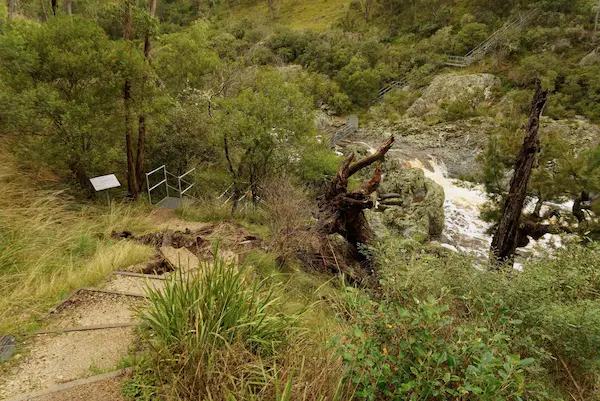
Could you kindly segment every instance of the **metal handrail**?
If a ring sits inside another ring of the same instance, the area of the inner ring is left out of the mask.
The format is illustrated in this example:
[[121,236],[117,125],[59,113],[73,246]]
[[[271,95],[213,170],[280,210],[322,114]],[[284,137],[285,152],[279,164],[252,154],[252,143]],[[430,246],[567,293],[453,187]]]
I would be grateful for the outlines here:
[[151,175],[160,170],[166,167],[167,166],[163,165],[159,167],[154,170],[153,170],[150,172],[146,173],[146,177],[147,176]]
[[191,184],[190,186],[181,192],[181,195],[185,194],[187,191],[193,187],[194,187],[195,184]]
[[183,174],[184,175],[179,176],[179,179],[183,179],[182,178],[196,170],[196,168],[194,168],[190,170]]
[[[169,195],[168,188],[169,187],[168,183],[166,165],[163,164],[163,165],[155,169],[150,172],[146,173],[146,180],[148,196],[149,201],[152,205],[152,200],[151,191],[159,187],[160,185],[165,184],[166,186],[166,197],[170,196]],[[160,182],[151,187],[149,178],[151,175],[156,173],[160,171],[161,170],[163,170],[164,174],[164,179],[160,181]]]
[[[164,184],[166,192],[166,197],[157,203],[159,203],[163,200],[169,197],[169,189],[179,192],[179,198],[182,199],[184,194],[196,185],[182,178],[192,173],[196,168],[190,170],[179,176],[176,175],[170,172],[166,169],[166,164],[159,167],[146,174],[146,182],[148,190],[148,197],[151,204],[152,204],[152,198],[151,191],[159,187]],[[150,186],[149,176],[160,171],[163,170],[164,177],[161,181],[154,185]],[[177,187],[170,185],[168,181],[168,176],[170,176],[177,179]],[[186,188],[182,188],[182,183],[186,184]],[[186,195],[188,196],[193,198],[191,195]]]
[[490,35],[487,39],[476,46],[463,56],[448,56],[447,65],[466,67],[484,56],[490,48],[498,44],[500,40],[504,38],[508,33],[516,29],[520,29],[536,17],[540,10],[537,8],[533,8],[513,20],[506,23]]
[[166,182],[166,180],[163,180],[161,181],[152,187],[147,190],[151,191],[156,188],[162,184]]

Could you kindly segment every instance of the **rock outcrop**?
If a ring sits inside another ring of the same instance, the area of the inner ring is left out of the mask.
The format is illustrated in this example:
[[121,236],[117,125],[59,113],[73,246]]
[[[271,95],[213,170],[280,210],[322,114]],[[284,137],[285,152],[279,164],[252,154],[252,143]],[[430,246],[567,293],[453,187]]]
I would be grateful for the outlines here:
[[439,237],[442,233],[445,224],[444,215],[444,191],[442,187],[426,177],[422,170],[405,166],[397,160],[389,160],[384,165],[385,176],[377,192],[378,201],[377,208],[366,214],[371,226],[380,237],[392,235],[399,235],[419,241],[426,241],[430,239]]
[[429,125],[419,118],[407,118],[397,122],[379,121],[371,123],[369,127],[361,132],[367,137],[382,138],[392,133],[396,138],[396,146],[390,152],[393,157],[408,161],[418,159],[425,161],[433,158],[443,163],[446,167],[449,177],[458,178],[474,176],[477,171],[477,158],[487,145],[488,139],[496,127],[496,123],[492,117],[476,117],[465,120]]
[[499,78],[490,74],[472,74],[460,75],[453,73],[437,75],[422,95],[406,112],[407,116],[416,117],[423,117],[434,116],[440,113],[440,107],[444,101],[454,101],[468,97],[471,100],[476,102],[489,101],[493,96],[493,89],[501,83]]
[[584,117],[577,117],[572,119],[555,120],[548,118],[542,118],[541,123],[541,135],[552,133],[559,134],[559,136],[573,145],[582,149],[591,148],[597,146],[600,142],[600,127],[592,123]]
[[580,66],[585,67],[600,64],[600,54],[598,53],[598,49],[594,49],[593,51],[588,54],[584,57],[582,59],[579,64]]

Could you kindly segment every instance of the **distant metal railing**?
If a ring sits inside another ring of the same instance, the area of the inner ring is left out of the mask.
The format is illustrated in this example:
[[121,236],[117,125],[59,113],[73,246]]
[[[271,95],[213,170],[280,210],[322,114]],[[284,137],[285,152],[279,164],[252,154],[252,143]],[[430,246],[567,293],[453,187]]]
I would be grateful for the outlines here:
[[[146,173],[146,179],[148,198],[150,203],[153,204],[152,199],[152,191],[157,190],[164,184],[166,196],[157,203],[157,204],[168,198],[169,198],[169,189],[177,191],[181,200],[183,197],[189,190],[195,186],[195,184],[182,179],[194,171],[196,170],[194,168],[179,176],[171,173],[166,169],[166,164]],[[150,187],[150,176],[162,172],[162,177],[164,177],[161,181]],[[169,176],[173,177],[177,182],[177,187],[170,185],[168,179]]]
[[517,18],[505,24],[491,35],[484,41],[475,47],[463,56],[449,56],[445,65],[461,67],[466,67],[485,56],[490,49],[498,45],[501,41],[506,39],[508,33],[515,31],[520,29],[534,19],[538,14],[540,10],[536,8],[533,8]]
[[403,87],[407,85],[409,80],[405,79],[400,79],[391,82],[387,85],[383,87],[379,90],[378,96],[378,100],[382,100],[385,95],[386,94],[392,90],[398,87]]

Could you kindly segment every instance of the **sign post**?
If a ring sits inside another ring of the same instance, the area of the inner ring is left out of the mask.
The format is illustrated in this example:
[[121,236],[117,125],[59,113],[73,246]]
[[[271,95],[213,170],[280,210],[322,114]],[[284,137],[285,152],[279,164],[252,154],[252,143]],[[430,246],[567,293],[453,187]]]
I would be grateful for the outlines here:
[[[121,185],[118,180],[114,174],[109,174],[111,175],[106,175],[93,178],[89,179],[96,192],[98,192],[112,188],[119,187]],[[108,205],[110,208],[110,202],[109,193],[110,192],[106,191]]]

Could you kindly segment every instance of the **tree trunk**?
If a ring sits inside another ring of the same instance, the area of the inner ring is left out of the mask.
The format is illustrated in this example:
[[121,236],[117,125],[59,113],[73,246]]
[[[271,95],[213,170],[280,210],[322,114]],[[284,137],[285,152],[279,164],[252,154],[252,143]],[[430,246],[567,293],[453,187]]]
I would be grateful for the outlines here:
[[[136,162],[138,192],[141,192],[143,184],[144,167],[145,159],[145,146],[147,134],[146,115],[141,114],[138,119],[138,142]],[[152,63],[151,55],[152,45],[149,28],[147,29],[145,34],[144,47],[144,55],[148,63]],[[156,0],[149,0],[149,13],[151,17],[154,17],[156,8]],[[149,77],[146,77],[146,82]]]
[[147,134],[146,119],[145,115],[140,115],[138,119],[138,142],[136,160],[136,181],[138,188],[138,193],[141,193],[144,180],[145,149],[146,137]]
[[594,24],[594,33],[593,42],[595,43],[597,39],[598,30],[598,26],[600,17],[600,0],[599,1],[596,7],[595,21]]
[[[126,145],[127,167],[127,176],[129,196],[134,200],[139,197],[139,188],[137,182],[136,166],[134,156],[134,150],[133,133],[131,109],[132,109],[131,83],[130,79],[126,79],[124,85],[123,95],[125,110],[125,133]],[[130,42],[132,37],[132,9],[131,0],[126,0],[125,18],[124,25],[124,38],[126,42]]]
[[[365,255],[359,251],[361,244],[368,244],[373,238],[373,233],[362,211],[373,207],[373,203],[369,196],[378,188],[382,175],[378,165],[374,176],[370,179],[363,182],[360,188],[349,193],[347,189],[349,177],[361,170],[382,159],[391,147],[394,141],[393,135],[373,154],[353,163],[355,155],[351,153],[340,166],[336,175],[324,193],[318,199],[319,212],[317,226],[317,235],[325,239],[328,235],[337,233],[344,237],[354,248],[357,259],[363,263],[367,262]],[[366,266],[368,270],[371,266]]]
[[372,11],[375,1],[373,0],[363,0],[362,3],[363,9],[363,13],[365,18],[365,22],[370,22]]
[[79,161],[74,161],[69,164],[69,167],[75,178],[82,189],[88,197],[92,197],[95,192],[90,180],[87,174],[87,172],[83,164]]
[[65,0],[65,7],[67,15],[71,16],[72,14],[72,0]]
[[572,209],[572,213],[577,219],[580,224],[586,220],[585,212],[584,211],[583,202],[586,202],[590,200],[590,197],[588,193],[583,190],[580,195],[574,201]]
[[509,192],[504,206],[503,213],[492,241],[490,258],[493,265],[498,266],[505,264],[512,266],[516,245],[520,219],[526,195],[527,187],[537,154],[540,150],[539,128],[540,124],[540,117],[547,100],[548,91],[542,89],[540,80],[538,78],[527,127],[527,131],[522,148],[516,160],[514,174],[511,180]]
[[139,197],[139,188],[137,182],[136,165],[134,157],[134,150],[133,131],[131,111],[132,107],[131,88],[131,84],[130,80],[126,80],[124,86],[123,96],[125,108],[125,133],[126,145],[127,167],[127,176],[129,196],[134,200]]
[[272,16],[275,19],[279,18],[281,4],[281,0],[267,0],[268,5]]
[[13,19],[17,10],[17,0],[7,0],[7,17],[9,21]]
[[[150,34],[150,29],[146,30],[144,45],[144,55],[147,61],[151,64],[152,60],[151,59],[151,54],[152,46]],[[152,19],[155,15],[156,10],[157,0],[149,0],[149,14]]]
[[48,20],[48,16],[46,6],[46,0],[40,0],[42,12],[42,19],[43,21],[47,21]]

